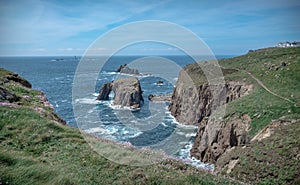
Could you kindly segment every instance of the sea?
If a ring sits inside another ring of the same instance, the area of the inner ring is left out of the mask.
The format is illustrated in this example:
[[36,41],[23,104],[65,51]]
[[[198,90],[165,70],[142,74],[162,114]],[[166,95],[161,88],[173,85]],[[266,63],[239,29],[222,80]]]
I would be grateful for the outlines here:
[[[122,143],[126,143],[137,148],[148,147],[153,149],[163,150],[172,157],[199,168],[211,170],[215,167],[210,164],[205,164],[200,161],[190,157],[190,150],[195,137],[197,128],[193,126],[186,126],[177,122],[168,110],[168,103],[162,102],[155,103],[149,102],[148,98],[149,94],[158,95],[171,94],[176,84],[178,74],[180,69],[188,64],[195,62],[190,56],[155,56],[151,57],[137,56],[112,56],[107,59],[100,70],[95,72],[96,77],[95,86],[92,91],[77,99],[73,97],[74,93],[74,83],[75,79],[80,77],[78,67],[83,65],[89,61],[97,61],[98,57],[91,57],[87,58],[70,56],[29,56],[18,57],[0,57],[0,67],[11,71],[18,74],[26,79],[32,84],[33,88],[44,92],[57,113],[66,121],[69,126],[76,127],[88,133],[107,139]],[[97,101],[96,99],[100,89],[103,84],[121,78],[134,77],[139,79],[143,93],[144,103],[141,108],[137,110],[113,105],[113,93],[110,94],[110,100],[106,101]],[[121,74],[116,72],[119,66],[127,63],[129,67],[138,69],[142,75],[131,75]],[[83,106],[89,105],[92,107],[82,115],[76,115],[76,111],[74,111],[74,104],[78,104]],[[228,55],[216,56],[217,59],[233,57]],[[96,114],[98,119],[88,119]],[[156,83],[163,80],[163,84]]]

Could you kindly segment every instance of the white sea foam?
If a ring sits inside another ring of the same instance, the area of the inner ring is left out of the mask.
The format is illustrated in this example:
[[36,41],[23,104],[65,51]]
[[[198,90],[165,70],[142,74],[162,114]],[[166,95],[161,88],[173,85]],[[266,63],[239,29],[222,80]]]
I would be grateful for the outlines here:
[[136,111],[140,110],[140,108],[128,107],[128,106],[114,105],[112,100],[109,105],[112,109],[117,110],[125,110]]
[[93,93],[92,95],[96,97],[98,97],[99,93]]
[[168,110],[166,113],[168,117],[167,119],[170,120],[172,120],[172,123],[176,124],[177,127],[182,128],[196,128],[194,129],[199,128],[197,126],[193,125],[186,125],[178,122],[174,116],[172,115],[171,114]]
[[114,134],[118,132],[118,128],[114,127],[116,126],[110,125],[112,126],[107,126],[106,129],[109,135],[110,134]]
[[107,74],[112,75],[119,74],[121,73],[113,72],[102,71],[101,74]]
[[85,130],[85,132],[90,133],[103,133],[103,134],[108,132],[104,129],[100,127],[96,127],[94,128],[90,128]]
[[133,135],[128,137],[130,138],[134,138],[142,134],[144,132],[138,132]]
[[97,100],[94,98],[80,98],[82,99],[77,99],[76,98],[75,103],[88,104],[98,104],[102,102],[98,100]]
[[195,157],[190,157],[190,151],[192,148],[193,144],[192,142],[188,142],[190,143],[186,144],[184,148],[179,151],[179,155],[178,159],[179,158],[185,162],[186,163],[190,164],[195,167],[198,168],[206,169],[208,170],[212,170],[214,169],[214,165],[210,164],[206,164],[202,162],[201,161],[194,158]]
[[169,126],[164,123],[164,122],[160,123],[165,127],[167,127]]

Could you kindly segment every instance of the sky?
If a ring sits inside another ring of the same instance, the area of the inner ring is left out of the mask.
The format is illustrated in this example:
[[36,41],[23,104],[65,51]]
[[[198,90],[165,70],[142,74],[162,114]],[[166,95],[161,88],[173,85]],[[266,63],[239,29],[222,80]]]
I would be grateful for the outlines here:
[[[0,56],[82,56],[88,47],[100,37],[119,27],[135,21],[157,20],[170,22],[187,29],[196,35],[217,55],[237,55],[245,53],[249,50],[273,46],[282,41],[300,41],[300,4],[300,0],[220,0],[216,1],[208,0],[155,0],[151,1],[141,0],[100,0],[96,1],[88,0],[79,1],[55,0],[0,0]],[[129,46],[119,53],[132,55],[139,54],[146,55],[150,53],[160,55],[178,54],[179,50],[176,47],[157,43],[141,43]],[[158,27],[157,32],[161,32]],[[100,50],[108,49],[104,47]]]

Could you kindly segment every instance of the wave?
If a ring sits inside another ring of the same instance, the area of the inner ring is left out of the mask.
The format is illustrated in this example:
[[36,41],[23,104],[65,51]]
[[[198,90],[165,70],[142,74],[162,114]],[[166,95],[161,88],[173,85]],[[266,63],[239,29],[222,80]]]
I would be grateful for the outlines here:
[[97,127],[93,128],[85,129],[84,131],[88,133],[106,133],[108,132],[104,129],[100,127]]
[[97,100],[94,98],[81,98],[79,99],[75,99],[75,103],[86,104],[98,104],[102,102],[98,100]]
[[198,168],[204,169],[212,171],[214,169],[214,165],[210,164],[208,164],[204,163],[199,160],[195,159],[194,157],[190,157],[190,150],[192,149],[193,143],[191,140],[185,147],[180,150],[178,154],[178,158],[182,160],[182,161],[195,167]]
[[117,110],[124,110],[137,111],[141,109],[139,108],[135,108],[131,106],[127,106],[115,105],[113,104],[113,100],[112,102],[111,100],[109,105],[112,109]]

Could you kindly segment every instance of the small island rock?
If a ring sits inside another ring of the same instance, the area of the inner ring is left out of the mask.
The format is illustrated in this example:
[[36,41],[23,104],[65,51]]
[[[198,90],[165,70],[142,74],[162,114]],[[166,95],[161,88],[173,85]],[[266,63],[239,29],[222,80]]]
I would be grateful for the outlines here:
[[140,75],[139,71],[137,69],[133,69],[128,67],[127,64],[123,64],[125,65],[120,65],[118,69],[117,68],[117,72],[123,73],[126,74]]
[[110,82],[103,85],[100,90],[97,100],[108,100],[110,92],[113,91],[114,93],[114,97],[113,99],[114,105],[119,105],[123,107],[125,106],[127,107],[131,107],[135,109],[140,107],[144,101],[142,94],[143,92],[141,88],[139,80],[136,78],[122,78],[124,79],[119,79],[113,82]]

